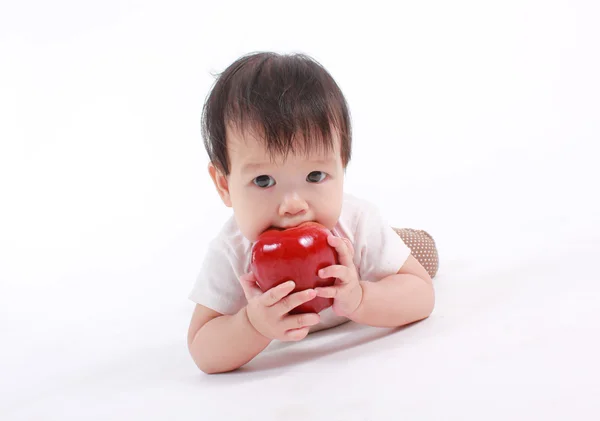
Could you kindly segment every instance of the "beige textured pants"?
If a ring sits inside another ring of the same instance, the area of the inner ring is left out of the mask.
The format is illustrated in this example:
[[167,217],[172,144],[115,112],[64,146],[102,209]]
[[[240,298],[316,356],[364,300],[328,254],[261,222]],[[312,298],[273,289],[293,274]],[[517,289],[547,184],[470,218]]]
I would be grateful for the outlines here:
[[425,231],[408,228],[393,228],[411,250],[411,254],[416,258],[427,271],[432,278],[436,275],[439,267],[439,261],[438,252],[434,241],[431,235]]

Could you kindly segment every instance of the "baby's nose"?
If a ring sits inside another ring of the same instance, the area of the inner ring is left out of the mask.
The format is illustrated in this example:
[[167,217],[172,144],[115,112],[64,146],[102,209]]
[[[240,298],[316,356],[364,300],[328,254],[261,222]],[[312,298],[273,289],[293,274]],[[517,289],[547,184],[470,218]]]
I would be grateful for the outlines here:
[[307,212],[308,208],[308,205],[305,200],[296,193],[292,193],[284,196],[281,204],[279,210],[279,216],[292,216],[301,215]]

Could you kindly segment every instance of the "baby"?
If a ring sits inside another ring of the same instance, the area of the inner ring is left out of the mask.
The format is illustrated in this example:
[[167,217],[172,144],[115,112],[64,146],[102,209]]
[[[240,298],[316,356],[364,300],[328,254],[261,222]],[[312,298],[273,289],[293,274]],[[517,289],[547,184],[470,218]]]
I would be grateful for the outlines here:
[[[431,256],[417,260],[401,236],[402,231],[390,227],[373,204],[344,192],[344,175],[351,156],[351,126],[347,103],[339,88],[327,71],[313,59],[301,54],[255,53],[239,58],[219,76],[204,106],[202,122],[202,131],[210,162],[208,170],[223,204],[233,209],[233,215],[210,243],[195,284],[189,297],[196,305],[189,328],[188,347],[194,362],[204,373],[216,373],[234,370],[249,362],[274,340],[300,341],[313,331],[338,325],[349,320],[362,324],[381,327],[396,327],[427,318],[434,308],[433,273],[428,272],[422,262],[432,263]],[[332,231],[327,241],[337,251],[339,264],[322,269],[318,276],[337,278],[333,286],[294,292],[293,280],[262,292],[249,268],[251,247],[261,233],[270,228],[286,229],[306,221],[316,221]],[[332,298],[334,304],[320,313],[289,315],[290,310],[318,296]],[[406,238],[415,238],[417,230],[406,230]],[[435,248],[428,253],[437,258]]]

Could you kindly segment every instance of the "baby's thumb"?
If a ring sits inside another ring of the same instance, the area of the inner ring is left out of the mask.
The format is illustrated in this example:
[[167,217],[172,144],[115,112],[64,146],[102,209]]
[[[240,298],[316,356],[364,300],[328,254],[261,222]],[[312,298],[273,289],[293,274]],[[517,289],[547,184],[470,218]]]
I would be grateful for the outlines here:
[[241,276],[240,276],[239,280],[242,287],[247,300],[249,300],[257,296],[262,295],[262,290],[258,286],[256,282],[256,278],[252,272],[250,272]]

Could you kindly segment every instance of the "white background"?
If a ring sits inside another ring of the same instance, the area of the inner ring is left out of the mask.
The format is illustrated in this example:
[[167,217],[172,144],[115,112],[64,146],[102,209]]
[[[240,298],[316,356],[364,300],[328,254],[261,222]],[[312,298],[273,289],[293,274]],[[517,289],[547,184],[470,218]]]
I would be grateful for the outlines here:
[[[600,414],[591,397],[598,396],[597,335],[597,254],[600,250],[598,143],[600,139],[600,8],[597,1],[280,2],[2,1],[0,15],[0,418],[7,419],[217,419],[228,414],[237,419],[265,406],[264,416],[279,419],[372,419],[396,418],[396,409],[411,419],[523,418]],[[200,134],[200,111],[216,74],[241,55],[260,50],[307,53],[322,63],[339,83],[349,102],[354,130],[354,152],[345,183],[349,192],[376,202],[393,226],[425,229],[436,238],[441,259],[436,312],[422,324],[376,341],[371,330],[349,325],[298,345],[298,351],[348,332],[366,341],[348,351],[331,347],[315,363],[309,353],[299,362],[290,357],[293,348],[274,349],[284,362],[269,370],[213,377],[200,374],[187,354],[185,338],[193,304],[187,300],[207,243],[230,213],[220,202],[206,171],[207,161]],[[556,360],[535,351],[499,355],[501,347],[536,339],[541,351],[561,342]],[[506,339],[494,344],[492,355],[476,352],[495,326]],[[563,341],[544,319],[555,316],[566,299],[570,307],[561,313]],[[340,369],[337,383],[320,378]],[[477,315],[467,311],[494,307],[498,311]],[[403,349],[403,355],[384,354],[388,347]],[[402,407],[394,391],[410,397]],[[339,361],[361,355],[355,366]],[[559,368],[578,363],[581,373]],[[402,346],[419,337],[418,348]],[[368,376],[382,367],[389,375]],[[510,319],[513,331],[498,326]],[[527,371],[522,387],[513,383]],[[323,387],[310,386],[314,375]],[[278,402],[264,402],[270,392]],[[564,387],[549,391],[552,381]],[[226,396],[226,387],[240,395]]]

